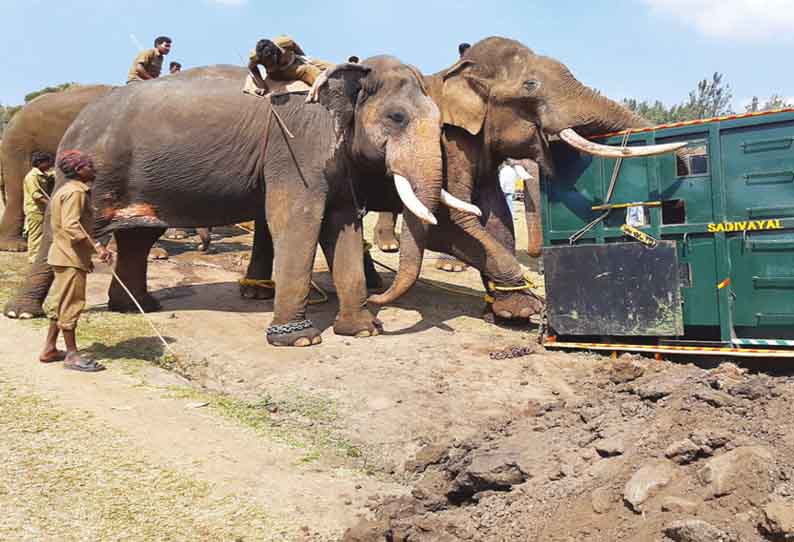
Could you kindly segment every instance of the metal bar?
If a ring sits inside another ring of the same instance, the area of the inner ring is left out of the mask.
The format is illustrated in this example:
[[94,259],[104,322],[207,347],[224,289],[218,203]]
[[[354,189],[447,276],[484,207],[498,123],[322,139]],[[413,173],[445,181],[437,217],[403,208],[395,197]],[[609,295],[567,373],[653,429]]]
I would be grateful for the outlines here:
[[548,349],[574,349],[604,351],[621,351],[675,354],[710,355],[727,355],[741,357],[771,357],[794,358],[794,350],[737,348],[723,347],[656,345],[647,345],[596,343],[564,342],[545,342],[544,347]]
[[637,206],[650,207],[658,207],[662,205],[662,201],[650,201],[646,202],[621,203],[613,204],[604,204],[593,206],[592,205],[591,210],[595,211],[599,211],[615,209],[620,209]]

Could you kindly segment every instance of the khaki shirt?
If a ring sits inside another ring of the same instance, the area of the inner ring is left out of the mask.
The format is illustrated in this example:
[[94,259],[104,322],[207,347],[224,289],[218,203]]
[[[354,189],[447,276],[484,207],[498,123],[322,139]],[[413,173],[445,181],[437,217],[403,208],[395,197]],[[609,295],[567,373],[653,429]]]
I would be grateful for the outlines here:
[[28,172],[23,181],[24,203],[24,213],[26,216],[39,215],[43,216],[46,208],[48,196],[51,189],[53,178],[50,171],[46,173],[35,167]]
[[93,215],[90,199],[90,187],[81,181],[72,179],[60,187],[53,196],[50,204],[51,208],[52,244],[48,254],[47,263],[54,266],[72,267],[88,271],[94,269],[91,260],[94,249],[91,241],[83,230],[90,232],[93,225]]
[[137,73],[137,68],[139,64],[143,65],[145,71],[151,76],[155,78],[159,77],[162,69],[163,57],[156,48],[141,51],[136,57],[128,74],[128,83],[135,80],[141,80],[140,76]]
[[[320,60],[308,58],[300,46],[290,37],[285,35],[273,38],[272,42],[285,51],[280,64],[277,68],[267,71],[267,77],[277,81],[301,80],[311,86],[322,72],[335,64]],[[258,64],[255,48],[249,55],[249,69],[256,69]]]

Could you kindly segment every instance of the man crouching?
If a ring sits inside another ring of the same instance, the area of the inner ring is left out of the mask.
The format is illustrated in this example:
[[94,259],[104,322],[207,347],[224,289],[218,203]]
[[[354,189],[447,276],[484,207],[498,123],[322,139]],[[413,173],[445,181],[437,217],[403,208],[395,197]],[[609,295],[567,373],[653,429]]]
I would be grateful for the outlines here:
[[[47,299],[44,305],[44,309],[51,321],[44,349],[38,360],[44,363],[65,360],[65,368],[86,372],[104,371],[104,366],[92,360],[84,358],[78,353],[75,334],[78,320],[85,306],[86,294],[86,275],[94,269],[91,260],[93,252],[97,252],[102,262],[110,264],[113,254],[98,243],[94,244],[87,233],[93,227],[93,216],[90,200],[91,185],[95,177],[94,166],[90,158],[80,151],[63,151],[58,158],[57,165],[67,180],[53,196],[50,204],[52,235],[53,241],[46,261],[52,267],[55,277]],[[62,330],[67,351],[58,351],[56,344],[58,336]]]

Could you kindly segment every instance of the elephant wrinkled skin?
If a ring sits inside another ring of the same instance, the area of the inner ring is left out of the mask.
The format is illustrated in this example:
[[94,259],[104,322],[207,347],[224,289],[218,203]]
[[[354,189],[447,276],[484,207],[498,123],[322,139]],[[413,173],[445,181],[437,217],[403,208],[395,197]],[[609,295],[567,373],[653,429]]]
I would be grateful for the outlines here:
[[[86,107],[65,134],[60,149],[78,149],[93,156],[98,171],[92,194],[96,237],[113,231],[118,243],[117,274],[147,309],[158,308],[146,287],[146,253],[167,225],[179,227],[214,226],[255,219],[256,225],[253,254],[246,278],[252,281],[274,279],[276,283],[274,314],[268,339],[272,344],[301,346],[320,343],[320,333],[305,317],[315,250],[319,242],[329,262],[341,305],[334,326],[336,333],[363,336],[377,334],[376,321],[367,308],[360,220],[350,186],[358,192],[367,176],[357,172],[376,170],[406,179],[417,210],[431,216],[439,205],[441,186],[440,116],[417,71],[391,57],[376,57],[361,65],[343,64],[330,71],[319,91],[320,104],[306,103],[304,94],[288,94],[265,99],[241,93],[245,69],[233,67],[208,68],[200,75],[184,74],[120,88]],[[3,312],[40,314],[41,304],[51,281],[51,272],[45,262],[51,234],[45,230],[45,238],[29,278]],[[428,225],[408,212],[403,242],[410,256],[422,251]],[[131,303],[114,279],[109,290],[109,307],[129,311]],[[410,259],[407,267],[401,262],[395,284],[410,284],[416,275]],[[273,107],[295,138],[288,141],[270,111]],[[55,189],[65,182],[59,171]],[[375,193],[387,187],[369,186]]]
[[[442,113],[445,184],[447,191],[457,198],[477,204],[482,211],[482,218],[452,210],[447,214],[439,213],[439,227],[432,232],[428,240],[428,248],[448,253],[480,270],[487,288],[489,282],[509,288],[524,284],[522,268],[515,256],[515,237],[512,219],[498,183],[498,167],[506,158],[533,159],[547,173],[554,169],[547,140],[552,136],[577,143],[575,133],[586,136],[632,128],[649,126],[645,120],[580,83],[564,65],[555,59],[538,55],[517,41],[499,37],[489,37],[473,45],[454,66],[437,74],[425,77],[425,85]],[[494,299],[490,309],[497,315],[508,318],[526,318],[540,310],[540,302],[526,291],[501,292],[491,291]],[[390,238],[383,232],[393,228],[393,216],[380,216],[378,228],[381,238]],[[591,145],[586,151],[609,156],[615,149]],[[669,152],[671,148],[651,146],[643,148],[649,154]],[[537,187],[529,187],[530,203],[536,204]]]

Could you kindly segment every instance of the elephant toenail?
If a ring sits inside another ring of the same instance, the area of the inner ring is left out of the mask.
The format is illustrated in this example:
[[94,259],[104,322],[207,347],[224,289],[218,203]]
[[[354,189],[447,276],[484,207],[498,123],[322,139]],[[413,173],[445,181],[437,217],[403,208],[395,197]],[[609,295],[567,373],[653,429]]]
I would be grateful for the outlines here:
[[303,347],[311,345],[311,341],[310,339],[305,337],[301,337],[294,342],[293,345],[297,347]]
[[6,313],[6,317],[14,319],[17,318],[17,314],[15,311],[11,310]]
[[366,337],[370,337],[371,336],[371,332],[368,330],[363,330],[356,333],[355,337],[360,338]]
[[311,344],[314,345],[321,344],[322,342],[322,337],[318,335],[312,339]]
[[22,313],[20,313],[19,318],[22,319],[31,319],[33,318],[33,314],[32,313],[24,312]]
[[512,318],[512,313],[508,311],[506,311],[502,310],[504,311],[499,311],[498,310],[497,315],[503,318],[508,318],[506,319]]

